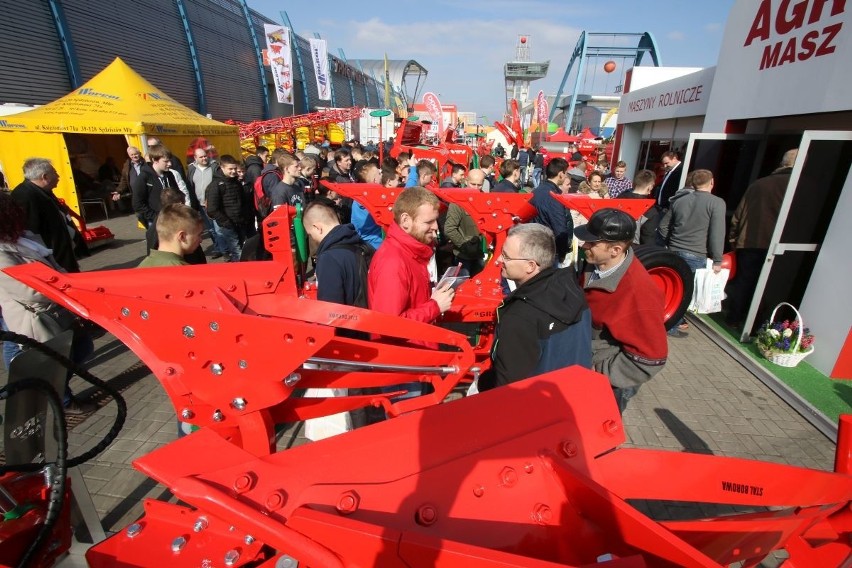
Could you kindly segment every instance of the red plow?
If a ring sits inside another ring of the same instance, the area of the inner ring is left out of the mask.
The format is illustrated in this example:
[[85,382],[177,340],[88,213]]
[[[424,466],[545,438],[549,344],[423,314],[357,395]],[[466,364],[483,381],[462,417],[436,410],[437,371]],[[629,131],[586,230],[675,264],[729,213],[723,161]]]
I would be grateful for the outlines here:
[[[110,331],[147,364],[169,394],[178,417],[202,428],[133,462],[136,468],[168,487],[182,504],[147,501],[143,518],[88,551],[91,566],[253,566],[274,567],[439,566],[446,567],[685,566],[756,565],[774,550],[786,549],[789,566],[849,566],[852,488],[849,419],[842,419],[835,473],[741,459],[622,447],[626,436],[607,378],[579,367],[569,368],[452,402],[444,402],[464,377],[477,373],[484,345],[471,346],[468,337],[440,327],[302,297],[293,270],[288,209],[280,208],[264,222],[265,237],[274,261],[66,274],[36,264],[9,270],[15,277]],[[368,406],[382,406],[390,420],[314,443],[276,453],[275,425]],[[443,198],[465,200],[497,253],[508,226],[530,215],[523,196],[493,196],[442,191]],[[430,382],[434,393],[393,403],[396,393],[318,398],[299,397],[301,389],[322,387],[344,389],[397,385],[413,381]],[[725,514],[685,520],[655,520],[640,511],[647,502],[724,505]],[[467,308],[475,299],[496,308],[488,275],[460,287],[460,320],[480,308]],[[351,185],[352,191],[375,193],[373,189]]]

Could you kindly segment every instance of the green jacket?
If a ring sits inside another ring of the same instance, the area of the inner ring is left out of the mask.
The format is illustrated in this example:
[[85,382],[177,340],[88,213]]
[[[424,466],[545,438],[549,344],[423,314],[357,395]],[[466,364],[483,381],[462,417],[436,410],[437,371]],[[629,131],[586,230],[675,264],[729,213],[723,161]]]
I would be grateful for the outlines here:
[[151,250],[149,255],[137,266],[140,267],[158,267],[173,266],[188,265],[184,258],[174,253],[170,252],[155,250]]
[[444,233],[453,245],[453,253],[459,258],[470,260],[475,259],[482,255],[481,244],[481,237],[476,224],[467,212],[455,203],[450,203],[444,226]]

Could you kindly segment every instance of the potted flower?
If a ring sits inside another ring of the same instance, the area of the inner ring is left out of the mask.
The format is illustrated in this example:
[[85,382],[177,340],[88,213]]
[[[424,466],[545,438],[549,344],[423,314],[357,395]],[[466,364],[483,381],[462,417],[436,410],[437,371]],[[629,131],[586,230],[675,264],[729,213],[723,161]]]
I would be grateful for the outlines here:
[[[757,334],[757,342],[758,348],[762,355],[770,361],[783,367],[795,367],[802,360],[813,352],[815,338],[808,328],[805,328],[799,312],[792,306],[786,303],[780,303],[773,311],[769,321],[763,324]],[[796,318],[792,320],[786,320],[779,322],[775,322],[775,314],[780,306],[788,306],[796,313]]]

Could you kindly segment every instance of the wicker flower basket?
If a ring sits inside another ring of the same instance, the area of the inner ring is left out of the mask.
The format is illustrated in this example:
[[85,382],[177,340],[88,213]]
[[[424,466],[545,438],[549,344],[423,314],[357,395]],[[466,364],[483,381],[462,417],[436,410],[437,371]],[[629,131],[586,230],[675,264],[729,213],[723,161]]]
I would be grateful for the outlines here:
[[795,307],[788,303],[782,302],[775,307],[770,317],[769,324],[771,326],[775,319],[776,313],[781,306],[788,306],[796,314],[796,318],[798,322],[797,337],[790,352],[780,352],[769,350],[759,346],[759,350],[764,357],[771,362],[780,366],[791,368],[796,366],[809,355],[814,352],[814,345],[805,351],[798,351],[802,338],[804,323],[799,312]]

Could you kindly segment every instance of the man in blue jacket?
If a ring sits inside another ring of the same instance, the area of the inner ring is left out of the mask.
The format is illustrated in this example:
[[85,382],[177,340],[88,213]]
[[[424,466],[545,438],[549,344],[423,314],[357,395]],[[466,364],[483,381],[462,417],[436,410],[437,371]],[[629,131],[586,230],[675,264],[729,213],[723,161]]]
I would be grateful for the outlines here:
[[498,309],[498,322],[495,341],[491,354],[493,364],[491,369],[480,377],[479,390],[486,390],[537,375],[574,365],[592,368],[591,337],[591,314],[584,295],[577,282],[573,270],[554,268],[556,248],[553,234],[548,228],[536,223],[515,226],[510,230],[499,259],[502,277],[515,282],[517,286]]
[[535,189],[530,204],[537,208],[537,215],[532,221],[543,225],[551,229],[555,237],[557,261],[561,262],[570,249],[573,236],[573,220],[568,210],[551,195],[554,194],[562,194],[560,188],[565,179],[569,163],[564,158],[552,158],[546,168],[546,181],[541,182]]
[[367,258],[361,259],[363,242],[352,224],[340,224],[337,213],[333,206],[321,200],[314,200],[306,207],[303,214],[303,223],[307,234],[316,247],[316,256],[317,298],[319,300],[366,308],[366,267],[361,266],[360,262],[367,262]]

